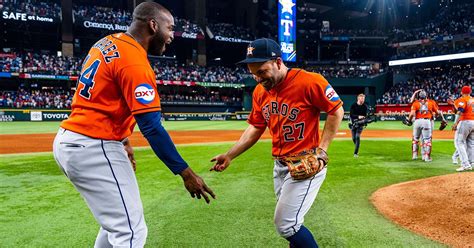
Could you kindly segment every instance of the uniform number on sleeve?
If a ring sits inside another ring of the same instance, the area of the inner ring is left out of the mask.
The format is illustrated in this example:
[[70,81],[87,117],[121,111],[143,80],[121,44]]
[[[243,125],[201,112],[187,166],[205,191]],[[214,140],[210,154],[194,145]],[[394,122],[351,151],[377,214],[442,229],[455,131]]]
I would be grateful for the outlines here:
[[[291,142],[297,140],[295,139],[302,140],[304,139],[304,130],[305,126],[304,122],[300,122],[293,125],[285,125],[281,128],[283,128],[283,133],[284,141],[287,142]],[[296,136],[295,138],[295,134],[296,132]]]
[[[90,99],[91,93],[90,95],[90,91],[94,86],[94,78],[97,71],[101,62],[98,58],[90,66],[83,70],[78,80],[78,84],[82,84],[83,86],[79,93],[80,96],[86,98],[86,99]],[[84,63],[85,64],[88,58],[87,57]]]

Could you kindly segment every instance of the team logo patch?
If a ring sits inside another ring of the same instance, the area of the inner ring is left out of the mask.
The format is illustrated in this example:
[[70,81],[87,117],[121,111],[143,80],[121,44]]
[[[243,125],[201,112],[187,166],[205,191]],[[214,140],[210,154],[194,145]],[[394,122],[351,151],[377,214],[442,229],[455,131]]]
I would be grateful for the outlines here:
[[151,85],[144,83],[142,84],[141,84],[136,87],[134,92],[135,98],[137,101],[143,104],[148,104],[152,102],[154,100],[155,96],[155,91]]
[[325,89],[325,94],[326,96],[329,100],[334,102],[339,100],[340,99],[338,95],[335,90],[330,86],[332,85],[328,85]]

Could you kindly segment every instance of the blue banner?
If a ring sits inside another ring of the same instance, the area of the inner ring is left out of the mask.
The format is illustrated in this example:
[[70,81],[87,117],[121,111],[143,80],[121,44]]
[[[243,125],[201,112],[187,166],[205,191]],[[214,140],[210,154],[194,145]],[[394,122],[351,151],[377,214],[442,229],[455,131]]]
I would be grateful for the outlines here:
[[278,9],[278,27],[279,33],[278,37],[281,48],[282,54],[282,59],[285,61],[296,62],[296,0],[279,0]]
[[11,73],[7,72],[0,72],[0,78],[10,78],[11,77]]

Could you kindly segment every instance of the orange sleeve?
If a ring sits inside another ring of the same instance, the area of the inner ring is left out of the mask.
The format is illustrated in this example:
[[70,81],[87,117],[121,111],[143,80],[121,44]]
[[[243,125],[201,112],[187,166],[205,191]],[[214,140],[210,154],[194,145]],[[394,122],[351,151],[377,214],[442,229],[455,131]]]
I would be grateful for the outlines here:
[[308,78],[310,99],[311,104],[320,110],[330,114],[337,110],[343,103],[338,95],[334,89],[324,77],[319,74],[311,74],[310,78]]
[[260,106],[258,99],[260,99],[258,96],[258,87],[255,89],[253,93],[252,100],[252,110],[248,118],[247,122],[257,128],[265,128],[267,127],[267,123],[263,115],[262,110],[262,106]]
[[413,103],[411,107],[412,112],[414,110],[415,111],[419,110],[420,106],[418,101],[417,101]]
[[121,68],[117,79],[128,106],[133,115],[143,113],[157,111],[161,111],[160,101],[157,89],[155,76],[151,68],[145,65],[133,65]]
[[466,107],[466,102],[463,100],[465,99],[459,98],[454,102],[454,105],[457,111],[460,107],[461,108],[465,109]]
[[439,107],[436,101],[432,100],[433,108],[433,112],[438,112],[439,111]]

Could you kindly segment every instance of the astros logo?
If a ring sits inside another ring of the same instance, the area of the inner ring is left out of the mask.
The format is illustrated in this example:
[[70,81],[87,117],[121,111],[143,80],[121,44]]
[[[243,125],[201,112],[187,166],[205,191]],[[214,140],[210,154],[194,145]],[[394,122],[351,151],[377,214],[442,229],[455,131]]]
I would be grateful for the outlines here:
[[148,84],[144,83],[139,85],[135,88],[134,94],[136,100],[143,104],[147,104],[152,102],[154,100],[155,96],[155,92],[152,86],[151,86]]
[[336,101],[340,99],[338,95],[333,88],[329,85],[325,88],[325,94],[327,98],[331,101]]
[[247,49],[247,55],[253,55],[253,50],[256,48],[249,46]]

